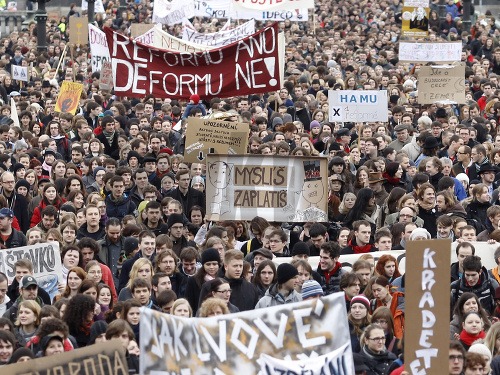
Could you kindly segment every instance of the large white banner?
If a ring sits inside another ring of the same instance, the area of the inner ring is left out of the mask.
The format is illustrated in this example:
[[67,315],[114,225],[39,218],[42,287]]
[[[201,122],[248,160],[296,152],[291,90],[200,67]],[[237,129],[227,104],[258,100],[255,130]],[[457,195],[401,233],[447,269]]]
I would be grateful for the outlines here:
[[213,48],[226,46],[255,33],[255,20],[252,19],[233,29],[220,31],[213,33],[200,33],[190,27],[190,23],[184,23],[182,40],[189,42],[212,47]]
[[62,280],[62,270],[61,259],[58,242],[51,242],[49,243],[41,243],[28,246],[9,249],[2,249],[0,252],[0,271],[7,275],[10,285],[15,277],[15,262],[21,259],[28,259],[32,262],[34,267],[33,274],[39,285],[50,295],[51,299],[58,293],[57,287],[60,280]]
[[387,102],[387,90],[329,90],[328,100],[329,102],[329,122],[358,122],[375,121],[388,122]]
[[287,20],[299,22],[308,22],[308,10],[307,8],[288,10],[255,10],[239,7],[234,7],[230,14],[231,18],[238,19],[252,19],[264,21],[283,21]]
[[[269,357],[262,357],[266,354],[278,359],[303,360],[330,353],[339,349],[343,350],[348,366],[352,366],[352,356],[344,293],[336,293],[317,300],[312,300],[208,318],[183,318],[161,313],[147,308],[141,308],[140,345],[142,353],[140,357],[140,373],[145,375],[152,374],[184,374],[209,375],[257,374],[260,367],[258,360],[269,361]],[[351,371],[345,374],[353,374],[351,367]]]
[[180,23],[185,19],[194,17],[194,0],[154,0],[153,15],[152,19],[153,23],[159,23],[168,25],[172,25]]
[[195,16],[200,17],[215,18],[219,19],[224,18],[230,18],[231,0],[194,0]]
[[91,60],[92,72],[101,72],[103,62],[111,62],[108,46],[105,33],[98,28],[93,25],[89,23],[88,26],[88,30],[89,44],[91,52]]
[[[94,7],[95,13],[105,13],[104,5],[103,4],[102,0],[95,0],[95,4]],[[82,0],[82,4],[81,7],[82,11],[84,11],[88,10],[88,4],[87,0]]]
[[158,24],[147,32],[135,38],[135,40],[148,45],[153,46],[157,48],[164,49],[171,51],[180,52],[192,53],[197,52],[203,52],[211,49],[210,47],[188,42],[178,38],[162,30],[161,25],[162,24]]
[[233,6],[235,9],[240,8],[245,8],[255,10],[265,11],[284,10],[290,10],[308,8],[314,8],[314,0],[233,0]]
[[462,43],[460,42],[444,42],[440,43],[430,42],[399,42],[399,61],[404,62],[434,62],[438,63],[449,62],[461,61]]

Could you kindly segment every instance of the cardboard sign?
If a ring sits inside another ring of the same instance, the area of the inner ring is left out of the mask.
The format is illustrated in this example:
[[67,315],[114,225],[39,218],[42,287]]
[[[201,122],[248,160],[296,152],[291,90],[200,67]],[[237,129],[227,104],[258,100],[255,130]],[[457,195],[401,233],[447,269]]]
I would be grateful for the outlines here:
[[195,13],[194,0],[154,0],[153,15],[152,19],[153,23],[159,23],[168,25],[172,25],[180,23],[185,19],[194,17]]
[[429,19],[430,10],[429,5],[429,0],[410,0],[404,2],[402,13],[402,36],[408,37],[419,38],[428,37]]
[[75,114],[78,108],[81,95],[83,88],[83,84],[72,82],[67,81],[63,81],[55,106],[55,112]]
[[140,374],[184,374],[209,375],[258,374],[259,367],[258,361],[264,353],[280,359],[302,360],[329,353],[341,348],[345,348],[346,361],[352,364],[349,333],[344,293],[336,293],[317,300],[281,305],[263,309],[205,318],[184,318],[162,313],[146,308],[141,308],[140,337],[140,345],[142,353],[140,359]]
[[155,25],[153,24],[133,23],[132,22],[130,29],[131,37],[134,38],[146,33],[152,29],[153,29]]
[[12,79],[15,80],[21,81],[28,82],[29,75],[28,73],[28,69],[27,65],[26,67],[16,65],[12,65]]
[[461,61],[462,43],[460,42],[444,42],[440,43],[432,42],[399,42],[399,62],[433,62],[440,63]]
[[451,104],[465,104],[465,65],[459,65],[457,66],[422,66],[418,74],[418,103],[423,104],[432,104],[437,102]]
[[99,72],[102,70],[102,66],[103,62],[110,62],[110,58],[108,46],[105,33],[93,25],[88,23],[88,30],[89,44],[91,52],[91,60],[92,72]]
[[266,10],[262,11],[249,9],[240,7],[234,7],[230,13],[230,17],[234,19],[253,19],[263,21],[277,21],[279,22],[287,20],[298,22],[307,22],[309,18],[308,8],[297,9],[283,10]]
[[112,340],[105,342],[92,345],[82,348],[47,357],[38,358],[25,362],[6,366],[2,366],[2,373],[12,375],[44,375],[67,374],[118,375],[128,375],[128,366],[124,348],[119,340]]
[[34,267],[33,272],[33,276],[37,281],[39,286],[43,288],[52,298],[58,294],[57,286],[59,281],[62,281],[62,267],[59,247],[59,243],[55,242],[50,242],[9,249],[3,249],[0,253],[0,271],[4,273],[8,278],[9,285],[15,279],[15,270],[14,263],[21,259],[28,259],[32,262]]
[[356,122],[377,121],[388,122],[387,99],[387,90],[328,90],[329,116],[329,122]]
[[103,63],[99,82],[99,88],[103,90],[111,91],[113,87],[113,75],[112,66],[111,62],[107,61]]
[[81,17],[75,17],[73,16],[69,18],[69,25],[68,29],[69,35],[69,40],[70,44],[77,45],[88,45],[88,29],[87,24],[88,26],[87,18]]
[[249,0],[233,0],[233,8],[243,8],[255,10],[266,11],[286,10],[290,10],[308,8],[314,8],[314,0]]
[[204,98],[239,96],[261,93],[275,90],[281,86],[281,76],[283,59],[278,58],[283,47],[278,36],[278,29],[276,23],[238,42],[227,47],[200,53],[183,53],[173,52],[142,44],[116,32],[108,27],[105,30],[116,80],[114,89],[117,96],[140,97],[151,94],[158,98],[169,98],[174,99],[189,98],[194,92]]
[[[104,5],[103,4],[102,0],[95,0],[95,2],[94,9],[95,13],[105,13]],[[84,11],[88,10],[88,1],[86,0],[82,0],[81,8],[83,12]]]
[[184,161],[191,163],[204,163],[208,153],[227,154],[231,154],[241,155],[246,153],[248,144],[249,130],[249,125],[245,123],[241,123],[189,117],[186,134],[186,146],[184,154]]
[[220,31],[213,33],[200,33],[184,24],[183,31],[183,35],[182,39],[189,42],[212,47],[213,48],[226,46],[251,35],[255,33],[255,20],[252,19],[233,29]]
[[208,220],[216,221],[223,220],[250,220],[256,216],[264,217],[269,221],[292,222],[318,221],[327,222],[327,202],[328,198],[327,171],[327,158],[322,158],[277,156],[271,155],[246,155],[242,156],[234,155],[215,155],[207,154],[207,204],[206,211]]
[[412,322],[405,325],[405,369],[412,374],[418,374],[439,375],[448,373],[449,332],[450,258],[451,240],[441,240],[409,241],[407,247],[407,255],[408,261],[412,266],[406,270],[406,280],[412,280],[405,284],[405,322]]

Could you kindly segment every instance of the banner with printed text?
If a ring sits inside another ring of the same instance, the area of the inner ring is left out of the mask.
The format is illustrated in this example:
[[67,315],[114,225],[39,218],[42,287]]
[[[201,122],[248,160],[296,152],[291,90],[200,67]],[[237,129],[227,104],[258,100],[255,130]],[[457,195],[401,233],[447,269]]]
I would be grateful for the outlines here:
[[[143,353],[140,358],[140,373],[144,375],[157,374],[212,375],[257,374],[260,368],[259,361],[270,361],[269,357],[262,357],[266,354],[277,359],[305,360],[330,353],[338,349],[343,349],[347,365],[352,367],[352,357],[345,305],[344,293],[336,293],[317,300],[311,300],[256,310],[206,318],[184,318],[162,313],[146,308],[141,308],[140,339],[140,346]],[[345,375],[353,373],[351,368]]]
[[102,68],[102,65],[104,61],[110,62],[110,56],[105,33],[98,28],[93,25],[89,23],[88,26],[88,31],[89,43],[91,54],[91,60],[92,72],[100,72]]
[[208,220],[216,221],[223,220],[250,220],[256,216],[263,217],[269,221],[290,222],[301,222],[310,221],[327,222],[327,204],[328,196],[327,173],[327,158],[273,156],[269,155],[263,158],[262,155],[216,155],[208,154],[207,158],[206,209]]
[[261,21],[284,21],[286,20],[298,22],[307,22],[309,18],[308,8],[284,10],[254,10],[241,7],[236,7],[231,10],[230,17],[236,19],[253,19]]
[[186,52],[190,53],[207,51],[212,48],[207,46],[191,43],[178,38],[162,30],[161,25],[162,24],[158,24],[145,33],[136,37],[134,40],[147,45],[166,50],[177,52]]
[[407,261],[413,266],[406,270],[406,280],[412,280],[405,284],[405,320],[412,323],[405,325],[405,367],[411,374],[418,374],[439,375],[448,373],[449,334],[450,284],[450,260],[451,240],[447,239],[442,240],[408,241]]
[[430,11],[429,4],[429,0],[405,0],[403,4],[402,19],[402,26],[401,35],[407,37],[420,38],[427,37],[429,25],[429,15]]
[[219,31],[214,33],[201,33],[190,27],[189,24],[183,23],[183,35],[182,40],[201,45],[205,45],[213,48],[226,46],[244,38],[255,34],[255,20],[252,19],[232,29]]
[[433,42],[407,42],[399,42],[399,62],[430,62],[441,63],[450,62],[448,63],[456,62],[461,60],[462,46],[462,42],[443,42],[439,43]]
[[356,122],[377,121],[388,122],[387,99],[387,90],[328,90],[329,114],[329,122]]
[[151,94],[158,98],[169,98],[173,99],[188,98],[195,93],[203,99],[248,95],[276,90],[281,87],[283,60],[279,58],[284,46],[279,42],[277,22],[252,35],[224,48],[194,53],[179,53],[161,49],[143,44],[118,33],[109,28],[105,28],[114,74],[114,91],[117,96],[140,97]]
[[83,84],[67,81],[63,81],[56,103],[54,108],[55,112],[64,113],[70,113],[74,115],[78,108],[81,95],[83,88]]
[[262,11],[289,10],[309,8],[314,8],[314,0],[233,0],[233,9],[243,8]]
[[200,17],[215,18],[219,19],[224,18],[229,18],[231,8],[231,4],[232,0],[194,0],[194,4],[195,10],[194,12],[196,17]]
[[59,243],[54,242],[42,243],[28,246],[9,249],[3,249],[0,252],[0,271],[7,276],[10,285],[15,278],[15,262],[21,259],[29,259],[33,264],[33,275],[37,281],[39,286],[45,290],[50,295],[52,299],[58,292],[57,286],[59,281],[62,281],[62,267],[59,247]]
[[418,73],[418,104],[432,104],[438,102],[448,104],[463,104],[466,102],[465,91],[465,65],[458,65],[454,66],[446,65],[438,66],[422,66]]
[[177,24],[182,22],[182,20],[194,17],[194,0],[155,0],[154,2],[152,19],[153,23],[159,23],[168,25],[172,25]]

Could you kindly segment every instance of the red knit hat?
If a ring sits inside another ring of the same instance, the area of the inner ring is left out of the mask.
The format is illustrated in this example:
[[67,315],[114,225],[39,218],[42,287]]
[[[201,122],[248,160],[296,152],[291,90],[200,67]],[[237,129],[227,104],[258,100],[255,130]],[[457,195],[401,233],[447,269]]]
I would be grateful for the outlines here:
[[191,100],[195,103],[193,104],[198,104],[200,100],[200,96],[196,94],[192,94],[190,97],[190,101]]
[[364,305],[369,311],[370,307],[370,302],[366,296],[362,295],[358,295],[354,297],[353,297],[350,302],[350,306],[352,307],[355,303],[359,303]]

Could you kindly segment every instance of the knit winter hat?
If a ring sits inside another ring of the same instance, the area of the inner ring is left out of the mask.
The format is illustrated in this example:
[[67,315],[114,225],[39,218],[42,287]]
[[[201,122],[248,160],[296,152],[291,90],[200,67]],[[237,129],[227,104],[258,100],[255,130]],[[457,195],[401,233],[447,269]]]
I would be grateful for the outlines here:
[[351,308],[355,303],[360,303],[364,305],[367,309],[368,311],[370,308],[370,302],[366,296],[362,295],[359,295],[355,296],[351,299],[350,304]]
[[33,360],[35,358],[34,353],[30,349],[23,347],[16,349],[12,355],[9,361],[9,364],[13,364],[19,362],[17,361],[23,357],[29,357]]
[[476,343],[476,344],[471,345],[468,351],[468,352],[477,353],[483,356],[487,356],[491,361],[492,357],[492,353],[491,352],[485,344],[480,343]]
[[322,128],[321,127],[320,123],[316,120],[313,120],[310,124],[310,128],[311,130],[316,127]]
[[167,224],[168,229],[169,229],[175,224],[179,223],[184,224],[184,219],[182,214],[171,214],[168,219]]
[[190,185],[192,188],[194,184],[198,183],[202,183],[204,187],[205,185],[206,187],[205,180],[200,176],[193,176],[191,180],[191,183]]
[[277,280],[278,284],[283,284],[298,275],[298,271],[295,267],[288,263],[283,263],[278,266],[277,271]]
[[221,260],[219,252],[214,248],[209,248],[205,250],[204,250],[201,255],[201,262],[203,265],[208,262],[210,262],[217,261],[220,265],[221,261]]
[[106,332],[108,325],[105,321],[101,320],[97,320],[99,321],[94,322],[91,327],[90,330],[90,334],[89,345],[94,344],[95,344],[96,339],[102,334],[106,333]]
[[15,188],[16,192],[19,187],[24,187],[28,189],[28,190],[30,189],[30,185],[28,181],[24,179],[19,179],[21,180],[18,180],[15,186]]
[[94,179],[95,179],[98,172],[100,171],[104,171],[106,170],[102,167],[99,166],[97,167],[93,170],[93,175]]
[[139,245],[138,240],[137,238],[130,236],[132,237],[126,237],[124,240],[123,250],[125,253],[127,257],[135,250],[138,249]]
[[196,94],[192,94],[190,97],[190,100],[192,100],[194,104],[198,104],[200,100],[200,96]]
[[307,244],[302,241],[298,241],[293,247],[292,252],[292,256],[301,255],[305,255],[309,256],[310,254],[310,250]]
[[419,237],[424,237],[427,239],[431,239],[431,235],[426,229],[422,228],[417,228],[413,230],[410,236],[410,240],[412,241]]
[[302,299],[305,300],[309,298],[320,296],[319,297],[325,296],[322,288],[319,283],[315,280],[305,280],[302,286]]

